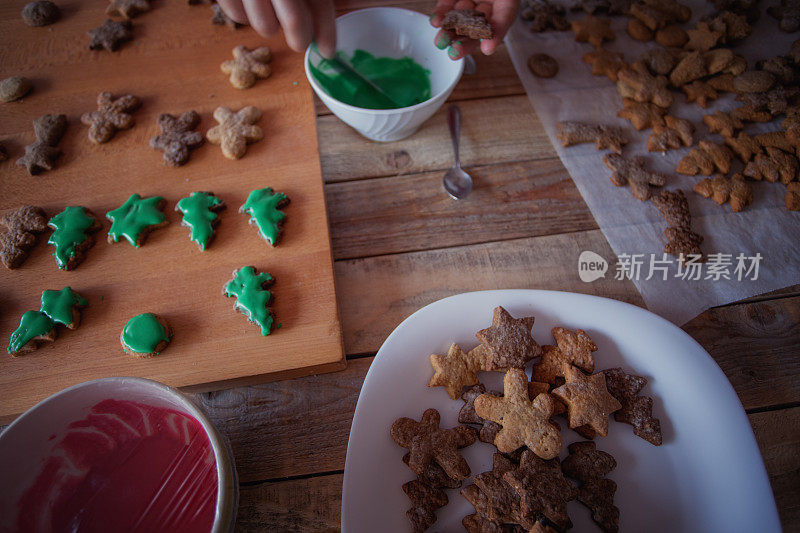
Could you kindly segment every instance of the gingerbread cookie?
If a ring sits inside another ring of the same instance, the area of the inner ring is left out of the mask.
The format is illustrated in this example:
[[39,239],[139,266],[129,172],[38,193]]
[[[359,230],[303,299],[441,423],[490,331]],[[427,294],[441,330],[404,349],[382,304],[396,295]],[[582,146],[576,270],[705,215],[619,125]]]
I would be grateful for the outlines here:
[[800,211],[800,182],[792,182],[787,185],[787,190],[785,196],[785,206],[787,210],[792,211]]
[[[438,488],[446,488],[453,489],[460,488],[462,484],[462,480],[457,480],[449,477],[437,462],[431,462],[427,470],[422,474],[418,475],[418,479],[427,485]],[[402,459],[404,464],[408,465],[410,460],[410,453],[406,453]]]
[[689,36],[685,30],[678,25],[674,24],[671,24],[656,31],[655,36],[655,41],[659,44],[665,47],[672,47],[679,48],[684,46],[689,40]]
[[55,341],[56,335],[55,324],[48,315],[40,311],[31,311],[24,312],[21,318],[19,326],[12,332],[7,350],[10,355],[15,356],[30,352],[38,348],[41,343]]
[[717,90],[709,83],[695,79],[692,83],[682,86],[681,89],[685,94],[687,103],[696,102],[701,107],[705,109],[708,105],[709,101],[714,100],[718,98]]
[[531,32],[540,33],[552,29],[558,31],[563,31],[569,29],[570,25],[565,18],[565,11],[563,7],[552,3],[546,0],[525,0],[520,10],[520,15],[523,20],[530,21],[529,28]]
[[173,335],[171,327],[163,318],[151,313],[143,313],[129,319],[125,325],[120,335],[120,341],[124,350],[127,354],[139,357],[152,357],[160,354],[170,343]]
[[717,111],[712,115],[704,115],[702,121],[709,129],[710,133],[719,133],[725,137],[733,137],[737,131],[743,128],[743,123],[736,117],[721,111]]
[[542,514],[559,528],[566,529],[570,528],[572,524],[567,514],[567,502],[574,500],[577,496],[577,489],[565,479],[557,459],[547,461],[540,458],[530,450],[525,450],[521,457],[520,464],[516,469],[504,474],[503,479],[512,486],[521,497],[521,511],[524,516],[534,516]]
[[640,64],[644,65],[649,73],[656,76],[666,76],[672,71],[680,59],[680,54],[672,49],[668,49],[658,47],[651,48],[642,53],[632,67],[634,70],[641,71],[638,65]]
[[24,77],[18,76],[13,76],[0,81],[0,101],[5,102],[9,102],[17,100],[26,95],[32,89],[32,84],[30,80]]
[[749,162],[757,153],[761,152],[761,145],[752,137],[742,131],[735,137],[726,137],[724,142],[743,163]]
[[221,145],[223,155],[230,159],[239,159],[245,155],[248,144],[256,142],[263,138],[263,133],[260,127],[253,125],[262,117],[259,109],[253,106],[248,106],[235,113],[229,108],[223,106],[217,108],[214,112],[214,118],[219,124],[213,127],[206,133],[206,137],[212,144]]
[[201,145],[205,139],[201,133],[194,130],[200,122],[200,117],[194,110],[190,110],[177,117],[170,114],[160,114],[157,122],[162,133],[150,139],[150,144],[152,148],[163,151],[163,160],[166,165],[176,167],[185,164],[188,160],[191,150]]
[[688,40],[683,47],[688,50],[707,51],[715,47],[725,37],[724,33],[711,28],[708,22],[703,21],[699,21],[695,28],[687,30]]
[[70,329],[76,329],[80,324],[81,310],[88,306],[88,301],[77,293],[68,286],[60,290],[47,290],[43,291],[40,302],[40,311],[44,313],[56,324],[60,324]]
[[766,11],[774,18],[779,21],[779,28],[783,31],[789,33],[793,33],[800,29],[800,7],[796,0],[781,0],[779,5],[769,6]]
[[0,216],[0,226],[5,226],[7,230],[0,234],[0,260],[7,269],[15,269],[22,265],[27,258],[30,250],[37,242],[37,235],[45,231],[47,227],[47,218],[45,213],[40,207],[27,205],[7,212]]
[[286,194],[273,192],[270,187],[251,191],[246,202],[240,207],[239,212],[250,215],[249,223],[256,226],[260,236],[272,246],[276,246],[280,239],[286,215],[281,209],[288,205],[290,200]]
[[223,287],[223,294],[227,297],[237,297],[233,308],[244,315],[252,323],[260,327],[262,336],[266,336],[271,333],[274,321],[274,316],[271,308],[273,296],[269,289],[275,282],[274,278],[267,272],[258,273],[253,266],[245,266],[233,272],[233,278]]
[[622,407],[614,416],[617,421],[632,425],[634,429],[634,434],[657,446],[662,445],[662,437],[660,421],[652,416],[653,400],[648,397],[638,395],[647,383],[647,379],[643,377],[625,373],[621,368],[614,368],[603,371],[606,377],[608,391],[621,403]]
[[541,457],[549,459],[557,456],[561,448],[561,436],[559,428],[548,421],[554,410],[554,403],[550,394],[539,394],[532,402],[528,395],[528,380],[523,369],[509,368],[504,378],[504,396],[500,397],[484,394],[474,400],[476,415],[500,424],[502,428],[496,437],[494,442],[500,452],[511,453],[525,445]]
[[605,533],[616,533],[619,529],[619,510],[613,503],[613,498],[617,488],[616,483],[604,477],[616,467],[616,462],[610,454],[597,450],[594,442],[578,442],[568,445],[569,455],[561,464],[562,470],[566,475],[581,482],[578,492],[577,500],[591,509],[593,519]]
[[54,230],[47,242],[55,247],[54,256],[58,268],[64,270],[73,270],[83,261],[87,252],[95,243],[93,234],[100,229],[101,225],[93,213],[84,207],[80,206],[69,206],[49,220],[48,226]]
[[653,40],[654,35],[653,31],[646,26],[643,22],[636,18],[630,18],[626,27],[626,30],[630,37],[638,41],[645,42]]
[[459,398],[464,387],[471,386],[478,384],[477,371],[483,369],[484,361],[480,358],[475,356],[475,352],[464,353],[457,344],[452,343],[446,355],[433,354],[429,357],[435,374],[429,380],[428,387],[444,386],[450,398],[454,400]]
[[559,67],[558,62],[552,57],[546,54],[541,53],[537,53],[529,56],[528,65],[529,69],[536,77],[545,78],[552,78],[558,73]]
[[694,127],[688,120],[668,115],[664,117],[665,121],[665,125],[654,125],[652,134],[647,138],[647,151],[658,151],[665,152],[668,150],[691,146],[693,143],[693,137]]
[[203,252],[214,237],[216,226],[219,222],[219,212],[225,209],[225,203],[212,193],[199,191],[193,193],[188,197],[181,199],[176,205],[175,210],[183,214],[181,225],[190,227],[190,240],[197,243]]
[[257,48],[252,51],[241,45],[233,49],[234,60],[225,60],[221,65],[222,72],[230,75],[230,81],[231,85],[238,89],[245,89],[251,87],[256,83],[257,79],[265,79],[269,77],[271,73],[269,63],[272,59],[270,48],[265,46]]
[[700,249],[700,245],[704,239],[702,235],[693,232],[691,226],[691,217],[688,207],[688,202],[682,190],[664,191],[658,196],[654,197],[652,201],[666,221],[668,225],[664,233],[668,240],[664,250],[668,254],[684,259],[693,259],[702,260],[702,253]]
[[106,14],[113,16],[118,16],[126,19],[130,19],[149,10],[150,8],[149,0],[110,0],[110,4],[107,7]]
[[624,98],[631,98],[639,102],[649,102],[664,108],[668,108],[672,105],[674,98],[671,92],[667,87],[667,80],[662,76],[653,76],[648,72],[646,68],[640,68],[635,64],[631,67],[621,68],[618,74],[617,89],[620,95]]
[[577,144],[590,142],[594,142],[598,150],[610,149],[616,153],[621,153],[623,146],[628,143],[628,138],[621,129],[611,126],[589,124],[572,121],[563,121],[557,123],[557,137],[565,148]]
[[634,197],[645,202],[652,196],[652,191],[651,186],[663,186],[666,182],[666,176],[662,174],[646,170],[646,159],[642,156],[635,156],[626,158],[618,154],[606,154],[603,159],[607,167],[613,171],[610,178],[612,183],[619,187],[628,185]]
[[605,76],[612,81],[617,83],[618,77],[617,72],[625,66],[624,57],[619,53],[610,51],[600,47],[586,53],[582,56],[582,60],[591,66],[591,74],[598,76]]
[[494,371],[509,368],[523,368],[527,362],[541,354],[541,348],[532,336],[531,331],[534,321],[534,317],[513,318],[503,307],[499,306],[493,310],[493,318],[491,327],[476,332],[477,339],[487,348],[489,353],[485,366],[486,370]]
[[121,45],[133,38],[132,29],[133,26],[129,20],[117,21],[107,19],[102,25],[87,32],[90,38],[89,48],[93,50],[104,49],[111,52],[118,50]]
[[442,21],[442,29],[452,32],[459,36],[477,40],[492,39],[493,35],[493,31],[484,14],[478,11],[466,9],[451,9],[444,17]]
[[520,496],[509,483],[505,481],[504,477],[507,472],[512,472],[519,466],[501,453],[494,453],[492,470],[475,475],[473,488],[467,487],[462,493],[483,518],[500,523],[511,523],[521,525],[527,530],[533,526],[532,521],[522,513]]
[[787,185],[797,177],[798,165],[797,159],[792,155],[773,147],[766,147],[767,154],[761,153],[756,155],[754,160],[747,163],[742,173],[747,177],[759,181],[763,180],[774,183],[779,180],[783,183]]
[[65,115],[51,115],[47,114],[38,118],[33,122],[36,141],[25,148],[25,155],[18,159],[16,165],[24,166],[30,175],[35,175],[47,170],[52,170],[57,159],[61,155],[61,151],[57,146],[67,129],[67,120]]
[[106,217],[113,223],[108,233],[108,243],[114,243],[119,242],[120,238],[124,238],[132,245],[138,248],[144,243],[149,233],[167,224],[163,209],[166,202],[161,196],[142,198],[138,193],[133,193],[122,206],[106,213]]
[[112,139],[117,131],[128,129],[134,126],[134,118],[130,113],[140,107],[140,100],[132,95],[125,95],[116,99],[112,99],[112,94],[108,92],[103,92],[98,95],[97,102],[98,110],[85,113],[80,117],[83,124],[89,126],[88,136],[91,141],[98,144],[105,143]]
[[730,203],[732,212],[739,212],[753,202],[753,189],[751,184],[746,182],[743,175],[738,173],[728,177],[718,173],[711,178],[706,178],[697,183],[692,190],[706,198],[712,198],[717,204],[721,205],[727,202]]
[[592,353],[598,349],[596,345],[585,331],[578,329],[574,331],[561,327],[554,327],[551,332],[558,346],[544,346],[541,361],[533,366],[532,378],[537,381],[555,385],[558,378],[563,378],[564,363],[570,363],[590,373],[594,371],[595,363]]
[[579,369],[565,362],[564,369],[565,384],[553,390],[552,394],[565,403],[568,407],[569,423],[571,428],[587,425],[593,429],[598,435],[605,437],[608,431],[608,416],[622,407],[619,401],[609,394],[606,388],[605,377],[602,373],[593,374],[588,376]]
[[730,165],[733,154],[727,146],[718,144],[707,140],[702,140],[698,143],[698,147],[691,150],[688,155],[684,156],[677,165],[676,170],[678,173],[686,175],[695,175],[699,174],[710,175],[716,171],[723,174],[728,174],[730,171]]
[[21,17],[26,24],[33,27],[39,27],[49,25],[59,20],[61,16],[61,12],[58,6],[49,0],[37,0],[28,3],[24,6],[21,12]]
[[654,127],[657,125],[662,126],[666,123],[663,118],[667,111],[667,109],[648,102],[638,102],[630,98],[622,98],[624,108],[617,113],[617,116],[631,122],[637,131]]
[[702,52],[698,51],[694,51],[684,56],[677,64],[669,75],[669,80],[672,86],[677,87],[681,87],[696,80],[704,77],[709,74],[706,61]]
[[571,26],[572,30],[575,34],[575,41],[580,42],[587,42],[598,48],[601,46],[604,41],[614,41],[615,35],[610,28],[610,22],[608,19],[595,17],[589,13],[584,19],[572,21]]
[[397,420],[393,423],[390,432],[392,439],[400,446],[410,451],[408,466],[417,476],[425,473],[431,462],[435,461],[445,472],[450,477],[457,480],[466,479],[470,474],[470,467],[457,450],[475,443],[476,435],[475,430],[466,426],[460,426],[450,429],[439,429],[440,415],[435,409],[428,409],[423,414],[420,422],[404,417]]
[[442,490],[424,483],[419,480],[413,480],[402,485],[402,488],[411,502],[411,507],[406,513],[415,533],[422,533],[433,525],[436,521],[436,516],[435,511],[448,504],[448,499],[446,493]]

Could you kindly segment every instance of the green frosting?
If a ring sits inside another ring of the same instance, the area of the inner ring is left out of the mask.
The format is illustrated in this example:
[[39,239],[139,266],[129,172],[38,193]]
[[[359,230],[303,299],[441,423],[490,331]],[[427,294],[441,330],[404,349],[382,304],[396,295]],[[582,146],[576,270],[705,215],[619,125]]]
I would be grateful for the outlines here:
[[287,215],[278,209],[278,206],[288,201],[288,197],[282,193],[273,193],[272,188],[266,187],[266,188],[254,190],[250,193],[246,202],[239,211],[251,215],[250,223],[256,225],[262,238],[266,239],[273,247],[276,243],[280,232],[279,224]]
[[76,247],[86,241],[89,237],[87,232],[95,223],[95,219],[87,214],[85,208],[80,206],[69,206],[49,220],[48,225],[54,230],[47,243],[55,246],[54,254],[57,265],[60,269],[66,269],[68,261],[76,255]]
[[65,287],[59,291],[53,290],[45,290],[41,297],[41,303],[40,310],[48,316],[55,323],[70,327],[74,321],[74,307],[82,308],[88,306],[88,301],[72,290],[71,287]]
[[148,354],[157,354],[156,349],[159,344],[163,342],[169,342],[170,338],[165,328],[154,314],[150,313],[144,313],[130,318],[123,329],[121,341],[126,348],[135,353]]
[[141,235],[149,226],[161,224],[165,221],[165,214],[158,208],[164,198],[157,196],[143,199],[139,194],[133,193],[123,205],[116,209],[108,212],[106,216],[112,223],[109,235],[116,243],[122,236],[135,247],[139,247],[138,241]]
[[11,354],[19,352],[26,344],[36,337],[46,335],[54,329],[55,325],[53,321],[48,315],[41,311],[27,311],[22,316],[18,328],[12,332],[9,345],[7,351]]
[[268,306],[272,297],[271,292],[265,289],[263,285],[271,283],[273,279],[271,275],[265,272],[257,274],[252,266],[246,266],[234,272],[234,278],[226,284],[224,291],[226,296],[231,297],[235,296],[237,300],[235,307],[251,321],[261,327],[261,332],[263,336],[269,335],[272,328],[273,318]]
[[222,204],[220,199],[210,194],[203,192],[193,192],[190,196],[182,199],[177,203],[176,207],[183,215],[182,224],[190,228],[190,239],[198,244],[202,252],[205,251],[206,247],[214,232],[213,223],[218,217],[218,214],[211,209]]
[[[431,95],[430,72],[409,57],[400,58],[376,57],[363,50],[356,50],[352,58],[348,61],[345,55],[339,52],[338,57],[331,60],[323,59],[316,67],[309,62],[309,69],[316,82],[332,97],[347,104],[362,108],[373,109],[390,109],[411,106],[429,99]],[[380,89],[383,94],[348,70],[340,67],[339,61],[348,62],[357,73]]]

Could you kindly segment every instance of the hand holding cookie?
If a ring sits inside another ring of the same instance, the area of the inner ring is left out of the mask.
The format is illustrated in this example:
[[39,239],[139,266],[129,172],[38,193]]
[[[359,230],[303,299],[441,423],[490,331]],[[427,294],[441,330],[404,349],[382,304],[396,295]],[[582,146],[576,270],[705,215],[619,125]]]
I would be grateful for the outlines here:
[[447,50],[448,56],[454,60],[460,59],[479,47],[482,53],[489,55],[493,54],[502,41],[517,15],[520,5],[520,0],[482,0],[478,2],[467,0],[438,0],[431,19],[431,25],[441,29],[434,41],[438,48]]

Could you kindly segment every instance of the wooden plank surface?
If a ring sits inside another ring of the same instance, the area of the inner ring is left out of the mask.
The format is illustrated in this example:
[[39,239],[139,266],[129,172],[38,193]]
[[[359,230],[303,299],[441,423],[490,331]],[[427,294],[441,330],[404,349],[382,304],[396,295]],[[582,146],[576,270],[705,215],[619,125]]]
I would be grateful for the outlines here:
[[[316,372],[342,367],[343,356],[333,283],[333,272],[322,184],[315,141],[313,105],[300,56],[289,51],[279,35],[266,42],[274,51],[273,76],[244,91],[233,88],[218,66],[238,43],[252,47],[265,42],[250,29],[239,32],[211,25],[209,6],[190,7],[184,2],[161,2],[134,21],[135,39],[114,53],[89,50],[85,32],[105,20],[103,4],[71,1],[61,22],[45,28],[27,28],[18,16],[24,1],[16,0],[0,4],[0,62],[4,75],[18,74],[34,77],[34,91],[21,102],[1,104],[0,139],[9,142],[10,160],[0,165],[0,210],[24,204],[42,205],[51,217],[68,205],[84,205],[100,216],[123,203],[131,193],[165,196],[168,226],[153,233],[142,248],[105,242],[108,220],[84,263],[71,273],[57,270],[48,245],[41,243],[21,269],[0,275],[0,343],[5,347],[24,310],[37,309],[42,290],[71,286],[90,300],[82,326],[27,356],[0,358],[0,416],[13,415],[66,386],[98,377],[117,375],[145,376],[176,386],[201,385],[236,379],[280,377],[282,372]],[[218,147],[207,143],[194,151],[188,165],[175,169],[162,165],[161,153],[149,148],[148,139],[158,133],[156,118],[162,112],[180,113],[193,108],[202,115],[201,132],[216,124],[210,115],[219,104],[236,109],[253,104],[263,110],[264,140],[250,146],[244,159],[227,161]],[[220,293],[234,269],[251,264],[276,276],[274,313],[283,327],[265,339]],[[55,169],[32,178],[13,162],[33,139],[31,120],[45,113],[67,113],[70,124],[61,146],[64,152]],[[96,108],[95,99],[101,90],[142,97],[143,107],[135,113],[136,125],[102,146],[91,143],[79,116]],[[251,189],[269,186],[287,193],[291,199],[283,242],[272,249],[237,211]],[[194,190],[211,190],[227,203],[215,242],[202,254],[173,210],[176,202]],[[154,312],[169,320],[175,332],[174,340],[162,356],[144,361],[123,354],[118,338],[126,319],[141,312]]]

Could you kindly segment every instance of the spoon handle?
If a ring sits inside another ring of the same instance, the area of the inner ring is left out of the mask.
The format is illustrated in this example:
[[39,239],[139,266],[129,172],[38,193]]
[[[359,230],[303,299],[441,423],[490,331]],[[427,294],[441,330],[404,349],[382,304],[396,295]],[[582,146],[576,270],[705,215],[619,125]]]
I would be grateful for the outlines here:
[[460,167],[459,154],[459,143],[461,128],[461,115],[459,107],[455,104],[451,104],[448,108],[448,124],[454,151],[455,166]]

